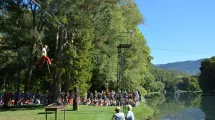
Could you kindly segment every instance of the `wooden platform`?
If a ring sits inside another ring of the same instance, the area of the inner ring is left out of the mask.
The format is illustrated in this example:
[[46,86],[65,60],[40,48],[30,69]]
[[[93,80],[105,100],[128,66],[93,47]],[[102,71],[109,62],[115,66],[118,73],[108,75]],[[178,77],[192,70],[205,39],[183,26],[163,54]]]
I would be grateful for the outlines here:
[[117,48],[130,48],[131,46],[131,44],[119,44]]
[[47,120],[47,111],[55,111],[55,120],[58,120],[58,115],[57,111],[59,110],[63,110],[64,112],[64,120],[66,120],[66,112],[65,114],[66,111],[65,106],[47,106],[49,107],[45,107],[45,114],[46,120]]

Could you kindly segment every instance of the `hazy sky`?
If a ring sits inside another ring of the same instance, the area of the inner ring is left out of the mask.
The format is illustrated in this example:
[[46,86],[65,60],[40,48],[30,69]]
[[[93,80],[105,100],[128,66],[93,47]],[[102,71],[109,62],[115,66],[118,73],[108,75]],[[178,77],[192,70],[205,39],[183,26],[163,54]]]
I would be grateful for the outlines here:
[[201,58],[205,58],[212,57],[215,53],[215,14],[214,16],[215,10],[215,0],[135,0],[138,5],[140,10],[143,15],[145,20],[145,24],[140,26],[141,31],[144,35],[151,50],[151,54],[154,58],[152,63],[157,64],[179,61],[192,60],[196,60]]

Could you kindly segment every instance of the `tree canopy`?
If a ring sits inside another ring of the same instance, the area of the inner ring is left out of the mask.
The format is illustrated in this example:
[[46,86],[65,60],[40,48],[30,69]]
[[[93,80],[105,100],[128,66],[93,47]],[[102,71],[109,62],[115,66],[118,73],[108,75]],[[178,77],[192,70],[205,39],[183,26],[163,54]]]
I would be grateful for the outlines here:
[[199,77],[199,82],[201,89],[205,92],[214,92],[215,88],[215,84],[214,80],[215,76],[215,68],[214,70],[215,64],[215,57],[210,58],[206,59],[201,62],[201,68],[200,66],[201,73]]
[[[143,35],[138,29],[138,25],[143,23],[144,19],[137,6],[133,0],[105,0],[101,2],[100,0],[76,0],[70,1],[48,0],[37,0],[33,1],[17,0],[11,0],[1,2],[0,19],[1,31],[0,29],[1,70],[0,77],[1,81],[0,86],[3,91],[8,90],[19,92],[23,90],[26,92],[34,91],[47,92],[49,91],[53,93],[53,101],[57,100],[60,96],[61,91],[68,91],[78,87],[79,95],[84,96],[87,90],[101,90],[106,87],[117,90],[117,68],[118,60],[117,45],[128,39],[132,40],[130,49],[124,50],[123,54],[125,58],[124,80],[126,81],[126,89],[134,89],[139,90],[148,84],[146,80],[150,75],[148,69],[151,62],[150,50]],[[48,55],[53,63],[52,66],[38,67],[40,62],[42,45],[48,45]],[[128,34],[124,35],[128,37],[120,37],[122,32],[129,32],[130,30],[134,31],[133,37]],[[50,74],[48,68],[50,69]]]

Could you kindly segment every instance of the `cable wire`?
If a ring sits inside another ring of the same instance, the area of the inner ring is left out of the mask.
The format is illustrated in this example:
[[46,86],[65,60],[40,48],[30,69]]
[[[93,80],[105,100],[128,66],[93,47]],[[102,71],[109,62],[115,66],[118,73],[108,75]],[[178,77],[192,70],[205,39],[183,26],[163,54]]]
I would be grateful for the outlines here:
[[149,48],[152,50],[160,50],[172,52],[177,52],[184,53],[197,54],[205,55],[209,55],[210,54],[204,53],[199,53],[195,52],[185,51],[173,50],[169,49],[157,48]]
[[[40,8],[43,12],[49,16],[49,17],[54,18],[54,19],[59,25],[64,26],[61,22],[60,22],[54,17],[45,10],[34,0],[29,0],[31,1]],[[38,1],[42,4],[44,5],[41,1],[37,0]]]

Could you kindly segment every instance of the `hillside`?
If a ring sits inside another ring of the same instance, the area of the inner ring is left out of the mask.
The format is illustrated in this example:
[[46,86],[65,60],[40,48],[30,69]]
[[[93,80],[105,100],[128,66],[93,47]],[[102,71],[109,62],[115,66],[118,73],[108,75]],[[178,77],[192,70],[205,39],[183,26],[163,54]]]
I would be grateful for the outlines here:
[[160,64],[156,65],[157,67],[170,70],[178,70],[182,72],[188,73],[192,75],[199,73],[200,71],[199,69],[201,65],[201,61],[205,59],[199,59],[201,60],[191,61],[186,61],[176,62],[164,64]]

